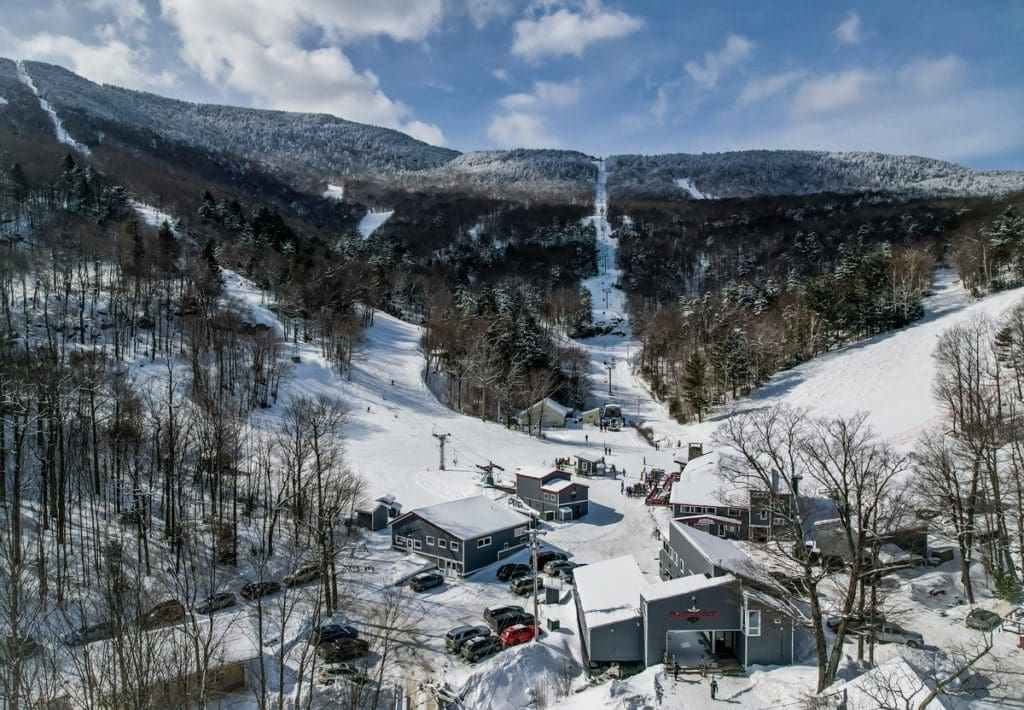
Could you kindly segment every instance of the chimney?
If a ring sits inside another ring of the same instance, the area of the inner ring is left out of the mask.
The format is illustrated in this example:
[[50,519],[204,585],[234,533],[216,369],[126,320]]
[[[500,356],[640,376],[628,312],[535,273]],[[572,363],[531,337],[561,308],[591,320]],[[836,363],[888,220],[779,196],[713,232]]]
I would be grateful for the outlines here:
[[779,471],[773,468],[771,471],[771,485],[773,493],[779,493],[779,488],[780,476]]

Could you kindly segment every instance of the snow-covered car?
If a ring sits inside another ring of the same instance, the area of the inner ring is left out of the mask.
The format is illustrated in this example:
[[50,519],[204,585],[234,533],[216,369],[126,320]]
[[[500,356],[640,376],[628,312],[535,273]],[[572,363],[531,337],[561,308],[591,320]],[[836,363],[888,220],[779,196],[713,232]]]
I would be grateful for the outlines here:
[[214,611],[234,606],[236,603],[236,599],[235,595],[229,592],[221,592],[208,597],[198,604],[195,609],[197,613],[204,614],[210,614]]
[[492,635],[471,639],[463,645],[460,654],[467,660],[474,663],[485,657],[493,654],[499,651],[503,648],[503,644],[500,638]]
[[281,584],[275,581],[266,581],[262,582],[251,582],[242,587],[241,593],[242,597],[247,600],[254,600],[263,596],[279,592],[281,589]]
[[[881,612],[877,612],[873,615],[867,612],[863,616],[859,616],[855,613],[851,614],[847,626],[847,631],[854,631],[867,626],[885,623],[885,615]],[[837,632],[842,617],[838,616],[829,616],[826,621],[826,627],[833,632]]]
[[140,627],[148,629],[175,623],[184,619],[186,614],[184,606],[177,600],[167,600],[152,607],[140,620]]
[[895,643],[904,644],[912,648],[920,648],[924,643],[923,636],[919,633],[905,629],[895,624],[888,623],[875,626],[864,627],[864,634],[868,639],[872,639],[879,643]]
[[351,660],[365,656],[369,651],[369,643],[363,639],[341,638],[333,641],[321,642],[317,648],[317,654],[328,663],[334,663]]
[[317,671],[317,680],[320,684],[327,685],[332,685],[339,679],[344,679],[349,681],[358,685],[364,685],[370,680],[365,672],[358,668],[346,662],[340,662],[338,663],[328,663],[319,667]]
[[318,564],[311,564],[300,568],[291,573],[284,578],[284,583],[286,587],[294,587],[308,582],[321,577],[321,566]]
[[443,585],[445,580],[443,575],[439,572],[434,571],[430,572],[424,572],[416,575],[410,580],[409,588],[416,592],[422,592],[435,587]]
[[999,627],[1002,622],[1002,618],[994,612],[979,608],[975,608],[970,611],[965,620],[966,626],[973,629],[984,631],[991,631]]

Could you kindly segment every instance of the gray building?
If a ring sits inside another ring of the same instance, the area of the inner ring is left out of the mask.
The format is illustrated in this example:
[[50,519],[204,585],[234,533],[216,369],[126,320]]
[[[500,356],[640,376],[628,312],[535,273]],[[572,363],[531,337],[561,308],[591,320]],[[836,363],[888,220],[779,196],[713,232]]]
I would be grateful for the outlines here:
[[394,549],[413,552],[431,560],[446,574],[464,576],[502,559],[527,545],[531,520],[507,506],[481,495],[412,510],[392,521],[392,545]]
[[640,592],[648,583],[632,556],[627,555],[580,567],[575,570],[575,599],[585,662],[599,665],[612,662],[639,663],[643,661],[643,623],[640,608]]
[[697,574],[713,577],[732,574],[749,584],[756,585],[773,592],[781,591],[765,569],[732,542],[695,529],[676,520],[669,524],[668,535],[664,537],[659,557],[661,579],[666,580]]
[[587,484],[571,481],[571,473],[559,470],[533,467],[519,467],[516,471],[516,493],[525,504],[540,514],[542,519],[549,520],[555,519],[564,521],[582,517],[589,512],[589,489]]
[[390,505],[380,501],[376,501],[354,509],[355,513],[354,520],[356,525],[374,531],[382,530],[388,526]]

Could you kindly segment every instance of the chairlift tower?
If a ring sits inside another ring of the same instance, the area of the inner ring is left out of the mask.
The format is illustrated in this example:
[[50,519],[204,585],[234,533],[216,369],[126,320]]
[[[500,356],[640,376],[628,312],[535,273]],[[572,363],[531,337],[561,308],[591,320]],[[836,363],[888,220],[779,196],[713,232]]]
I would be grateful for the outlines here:
[[447,433],[443,434],[433,433],[432,435],[439,440],[440,470],[446,470],[445,461],[445,443],[450,434]]

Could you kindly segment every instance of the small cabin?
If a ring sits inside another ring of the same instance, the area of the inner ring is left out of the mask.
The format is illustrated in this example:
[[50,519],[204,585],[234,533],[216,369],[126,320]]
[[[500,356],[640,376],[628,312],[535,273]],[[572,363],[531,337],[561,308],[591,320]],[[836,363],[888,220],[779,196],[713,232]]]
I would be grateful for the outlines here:
[[571,414],[572,409],[561,404],[550,398],[544,398],[519,413],[516,418],[516,422],[519,426],[528,428],[537,427],[564,427],[567,417]]
[[603,456],[599,457],[589,454],[583,453],[575,454],[576,462],[575,471],[577,475],[584,476],[604,476],[607,472],[607,467]]
[[373,531],[382,530],[388,526],[389,518],[390,506],[380,501],[376,501],[372,503],[355,509],[355,523],[360,527]]

